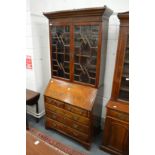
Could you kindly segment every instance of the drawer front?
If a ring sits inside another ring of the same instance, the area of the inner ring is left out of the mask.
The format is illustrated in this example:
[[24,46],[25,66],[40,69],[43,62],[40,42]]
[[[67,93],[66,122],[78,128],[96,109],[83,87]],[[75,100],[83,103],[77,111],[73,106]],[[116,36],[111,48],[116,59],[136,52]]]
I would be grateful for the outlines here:
[[50,119],[46,117],[46,122],[47,126],[55,129],[58,130],[63,133],[68,133],[66,134],[72,137],[76,137],[76,138],[81,140],[84,141],[88,141],[88,137],[90,136],[87,135],[82,133],[70,128],[71,127],[68,127],[65,125],[54,120]]
[[89,136],[83,133],[79,132],[76,130],[72,129],[68,127],[67,126],[67,130],[66,128],[67,133],[74,137],[75,137],[83,141],[86,141],[87,143],[88,139]]
[[85,125],[89,126],[90,124],[90,120],[88,118],[79,116],[79,115],[71,113],[72,112],[66,112],[65,117],[69,118],[74,121],[82,123],[84,125]]
[[65,126],[61,123],[59,123],[53,120],[46,117],[45,121],[46,119],[46,125],[51,128],[57,129],[58,130],[62,130],[62,132],[65,128]]
[[58,101],[52,98],[45,96],[45,102],[51,104],[52,104],[58,107],[63,108],[64,108],[64,103],[60,101]]
[[80,115],[85,117],[89,117],[89,112],[83,109],[82,109],[75,107],[72,106],[68,104],[65,104],[65,109],[72,112]]
[[126,121],[128,122],[129,120],[129,116],[127,114],[119,112],[115,110],[112,110],[108,109],[107,112],[107,116],[109,116],[117,118],[121,120]]
[[90,130],[89,132],[89,127],[81,124],[70,119],[59,114],[54,113],[52,112],[46,111],[46,116],[57,121],[62,123],[66,125],[71,127],[72,128],[84,133],[89,134]]
[[53,105],[48,103],[45,103],[45,110],[48,111],[46,110],[56,113],[63,115],[61,116],[65,115],[66,112],[64,112],[66,111]]
[[90,125],[90,120],[88,118],[80,116],[76,114],[74,114],[70,112],[63,109],[57,107],[51,104],[45,103],[45,107],[46,111],[48,110],[52,112],[60,114],[64,117],[70,118],[70,119],[81,123],[85,125]]

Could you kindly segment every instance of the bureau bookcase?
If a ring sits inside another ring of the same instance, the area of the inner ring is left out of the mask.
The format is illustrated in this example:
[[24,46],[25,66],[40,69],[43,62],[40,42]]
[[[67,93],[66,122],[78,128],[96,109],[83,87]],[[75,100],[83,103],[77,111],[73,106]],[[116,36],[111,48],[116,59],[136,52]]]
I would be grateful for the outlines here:
[[94,119],[93,112],[96,108],[96,103],[94,102],[96,98],[97,92],[97,88],[103,85],[103,78],[106,54],[107,40],[108,26],[109,18],[112,12],[109,8],[105,7],[99,8],[93,8],[61,11],[44,13],[44,16],[48,17],[49,23],[50,52],[51,70],[51,79],[47,87],[44,95],[46,116],[46,120],[45,124],[47,128],[52,128],[77,140],[81,143],[88,148],[90,148],[92,133],[93,135],[93,129]]
[[120,19],[120,29],[118,45],[117,52],[115,68],[114,76],[113,81],[113,85],[111,98],[106,107],[107,107],[106,120],[105,120],[103,136],[101,148],[102,149],[116,155],[128,155],[129,153],[129,14],[127,11],[126,13],[122,13],[118,14],[118,18]]

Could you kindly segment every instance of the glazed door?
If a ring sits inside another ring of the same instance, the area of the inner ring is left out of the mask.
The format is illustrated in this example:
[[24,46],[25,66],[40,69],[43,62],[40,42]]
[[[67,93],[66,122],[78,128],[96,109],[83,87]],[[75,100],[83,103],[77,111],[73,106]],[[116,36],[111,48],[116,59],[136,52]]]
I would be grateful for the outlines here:
[[119,93],[119,97],[118,98],[125,101],[129,101],[129,35],[127,35],[127,38],[125,52],[124,59],[123,68],[120,87]]
[[73,78],[75,82],[79,83],[84,83],[92,85],[96,85],[97,67],[97,60],[98,54],[99,48],[98,50],[99,38],[99,24],[93,24],[89,23],[91,24],[80,24],[74,25],[73,31],[74,33],[74,51],[74,67],[73,65],[74,71]]
[[50,27],[50,36],[51,42],[50,40],[51,46],[51,60],[52,76],[54,77],[66,79],[70,80],[70,39],[70,25],[53,25],[51,26]]

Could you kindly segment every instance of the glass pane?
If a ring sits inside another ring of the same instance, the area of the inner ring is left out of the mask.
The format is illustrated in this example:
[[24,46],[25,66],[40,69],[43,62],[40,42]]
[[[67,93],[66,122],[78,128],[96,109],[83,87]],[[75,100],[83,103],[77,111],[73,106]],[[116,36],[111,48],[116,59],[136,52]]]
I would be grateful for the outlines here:
[[78,25],[79,26],[74,26],[74,66],[74,80],[77,81],[87,83],[94,85],[95,85],[96,81],[96,69],[97,57],[98,45],[98,41],[99,25],[86,25],[82,26]]
[[70,27],[68,26],[53,26],[51,27],[52,39],[52,70],[53,76],[56,76],[65,78],[69,79],[70,77],[70,70],[69,66],[70,58],[69,54],[70,50]]
[[121,83],[119,95],[119,99],[127,101],[129,101],[129,36],[128,36],[126,49],[125,51],[125,55],[124,62],[123,71]]

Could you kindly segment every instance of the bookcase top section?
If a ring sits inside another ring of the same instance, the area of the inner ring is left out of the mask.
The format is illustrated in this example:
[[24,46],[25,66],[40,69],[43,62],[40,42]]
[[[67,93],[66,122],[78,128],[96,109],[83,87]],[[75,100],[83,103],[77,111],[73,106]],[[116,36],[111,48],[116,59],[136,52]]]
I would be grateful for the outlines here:
[[87,86],[76,84],[60,80],[52,78],[49,82],[48,86],[45,91],[44,95],[58,100],[72,105],[84,109],[91,111],[96,97],[97,91],[97,90],[98,89]]
[[67,10],[66,10],[51,12],[45,12],[42,14],[48,18],[48,19],[63,18],[78,17],[93,16],[104,16],[108,18],[109,18],[113,11],[106,6],[102,7],[88,8],[79,9]]
[[129,12],[122,12],[124,13],[119,13],[118,16],[119,19],[124,19],[129,20]]

